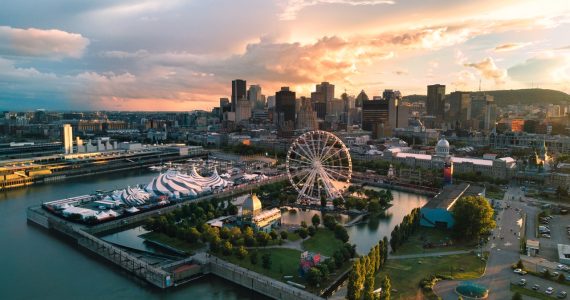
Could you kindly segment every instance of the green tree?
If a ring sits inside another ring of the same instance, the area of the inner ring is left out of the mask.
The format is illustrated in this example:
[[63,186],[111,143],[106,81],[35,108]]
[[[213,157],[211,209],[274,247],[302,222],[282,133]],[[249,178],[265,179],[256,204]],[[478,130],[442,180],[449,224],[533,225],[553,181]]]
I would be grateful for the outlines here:
[[558,275],[557,280],[558,282],[563,283],[564,283],[566,279],[564,274],[562,273]]
[[328,214],[323,217],[323,223],[325,227],[331,230],[334,230],[335,224],[336,226],[336,221],[334,217],[334,216]]
[[257,243],[261,246],[266,246],[268,243],[270,239],[270,236],[266,232],[260,231],[256,234],[256,239]]
[[229,241],[225,241],[222,246],[222,251],[224,255],[230,255],[232,252],[233,246]]
[[389,277],[387,276],[386,275],[382,283],[381,299],[386,300],[390,300],[391,292],[391,282]]
[[317,231],[315,227],[313,226],[309,226],[307,230],[308,230],[308,234],[311,236],[314,236],[315,235]]
[[364,284],[363,297],[364,300],[374,300],[374,291],[375,277],[373,273],[370,273],[366,275],[366,276]]
[[262,267],[266,269],[270,269],[271,265],[271,255],[268,253],[266,253],[262,255]]
[[236,255],[239,259],[243,259],[247,256],[248,252],[243,246],[239,246],[236,251]]
[[335,227],[334,231],[335,235],[336,238],[346,243],[349,240],[349,236],[347,231],[345,227],[339,224],[338,223]]
[[250,253],[250,261],[252,265],[256,265],[258,261],[258,252],[255,250]]
[[310,285],[314,286],[318,286],[322,280],[323,278],[322,272],[318,268],[314,267],[310,268],[307,274],[307,281]]
[[285,240],[288,239],[288,233],[285,231],[281,231],[280,233],[281,239]]
[[484,234],[488,232],[495,227],[495,222],[493,218],[493,209],[488,201],[484,197],[478,196],[468,196],[458,200],[452,209],[452,213],[455,221],[453,231],[456,237],[468,240],[478,240]]
[[304,239],[308,236],[308,230],[306,228],[302,227],[299,230],[298,228],[298,233],[301,238]]
[[320,221],[321,221],[319,216],[318,214],[314,214],[311,220],[312,223],[315,228],[318,228],[319,224],[320,226]]

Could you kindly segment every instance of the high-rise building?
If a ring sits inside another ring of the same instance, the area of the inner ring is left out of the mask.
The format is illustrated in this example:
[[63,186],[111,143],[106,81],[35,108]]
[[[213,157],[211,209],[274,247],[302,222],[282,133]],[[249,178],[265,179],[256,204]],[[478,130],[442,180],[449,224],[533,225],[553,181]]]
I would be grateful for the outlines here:
[[237,100],[235,113],[235,122],[238,123],[242,122],[247,121],[250,119],[252,110],[250,101],[245,98],[242,98]]
[[287,128],[294,129],[295,119],[296,93],[289,90],[289,87],[282,87],[280,91],[276,92],[275,99],[275,113],[274,120],[279,128]]
[[317,84],[316,87],[316,92],[318,92],[322,93],[322,97],[324,101],[326,104],[326,113],[327,115],[332,114],[333,107],[332,106],[332,102],[334,98],[334,93],[335,93],[334,89],[335,87],[334,85],[329,83],[330,82],[322,82],[321,84]]
[[313,110],[313,106],[310,99],[304,98],[306,97],[301,97],[300,103],[300,107],[299,111],[297,115],[296,124],[296,129],[316,130],[318,128],[316,112]]
[[392,129],[397,128],[406,127],[407,125],[409,111],[404,112],[405,109],[402,110],[403,116],[401,120],[400,119],[401,114],[400,111],[400,104],[402,96],[400,92],[396,90],[396,91],[390,89],[386,89],[383,93],[383,99],[389,103],[389,124]]
[[252,109],[263,109],[265,106],[265,100],[263,95],[261,94],[262,90],[260,85],[250,85],[250,87],[248,91],[247,92],[247,99],[250,101]]
[[447,98],[447,102],[449,103],[449,109],[446,114],[445,118],[450,125],[454,128],[463,128],[466,123],[471,119],[471,97],[470,93],[466,92],[455,91],[449,94]]
[[73,152],[73,141],[72,126],[69,124],[64,124],[63,127],[63,135],[64,153],[67,154],[72,154]]
[[445,85],[436,84],[434,85],[427,85],[427,95],[426,106],[427,114],[435,117],[439,121],[443,121],[444,117],[445,103]]
[[494,127],[496,119],[496,107],[494,101],[494,97],[490,95],[483,93],[471,93],[471,124],[473,129],[480,130],[486,130],[488,131]]
[[267,99],[267,108],[269,109],[273,109],[275,106],[275,96],[268,96]]
[[231,103],[231,107],[232,111],[235,111],[237,102],[240,99],[247,99],[246,96],[246,81],[241,79],[237,79],[232,81],[232,90]]
[[313,106],[313,110],[317,113],[317,117],[322,120],[324,120],[326,116],[327,111],[326,110],[326,104],[325,100],[324,95],[322,92],[317,90],[317,91],[311,93],[311,101]]
[[388,101],[382,100],[371,100],[363,102],[362,113],[362,128],[365,130],[372,131],[375,137],[385,134],[389,127],[389,105]]
[[361,107],[363,106],[363,102],[368,101],[369,101],[369,98],[363,89],[356,98],[355,105],[355,107]]

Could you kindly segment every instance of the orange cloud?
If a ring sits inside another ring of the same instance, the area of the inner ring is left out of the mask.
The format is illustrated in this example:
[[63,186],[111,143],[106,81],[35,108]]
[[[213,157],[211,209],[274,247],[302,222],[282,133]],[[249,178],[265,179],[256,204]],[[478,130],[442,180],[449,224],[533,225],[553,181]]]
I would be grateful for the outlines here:
[[503,84],[507,76],[507,71],[497,67],[494,61],[491,57],[488,57],[479,62],[473,63],[468,63],[464,64],[464,66],[473,68],[477,69],[484,78],[494,80],[496,84]]

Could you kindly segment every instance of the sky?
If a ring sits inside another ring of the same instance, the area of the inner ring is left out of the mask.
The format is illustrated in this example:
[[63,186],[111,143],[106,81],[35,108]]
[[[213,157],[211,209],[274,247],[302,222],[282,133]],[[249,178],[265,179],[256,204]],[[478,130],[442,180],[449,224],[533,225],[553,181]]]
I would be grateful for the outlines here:
[[318,82],[327,81],[335,84],[337,98],[343,92],[354,95],[364,89],[369,96],[380,95],[384,89],[399,89],[403,95],[426,93],[426,85],[438,83],[447,85],[447,91],[486,89],[547,88],[570,92],[570,0],[475,0],[246,0],[103,0],[91,1],[69,0],[3,0],[0,16],[0,110],[113,110],[172,111],[209,110],[219,104],[219,97],[230,97],[232,79],[246,79],[248,84],[260,84],[264,95],[272,95],[283,86],[288,86],[300,96],[308,96]]

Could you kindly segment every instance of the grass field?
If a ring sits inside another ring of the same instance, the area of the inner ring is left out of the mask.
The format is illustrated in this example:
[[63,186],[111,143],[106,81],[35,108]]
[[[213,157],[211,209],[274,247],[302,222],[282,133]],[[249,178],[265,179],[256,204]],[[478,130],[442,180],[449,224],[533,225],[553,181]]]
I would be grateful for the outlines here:
[[333,231],[326,229],[317,229],[317,233],[312,237],[302,242],[303,249],[330,257],[332,256],[337,249],[343,247],[344,243],[340,240],[336,238]]
[[196,243],[192,244],[180,239],[170,237],[162,233],[153,232],[149,232],[140,236],[142,238],[164,244],[190,254],[194,253],[197,250],[205,246],[204,244],[200,243]]
[[292,241],[296,241],[300,239],[301,239],[299,235],[297,233],[293,232],[286,232],[288,233],[288,237],[287,240]]
[[443,247],[429,248],[424,249],[423,247],[424,241],[429,241],[434,244],[444,243],[451,240],[451,233],[450,231],[432,228],[420,227],[417,232],[410,237],[409,240],[399,247],[394,255],[403,255],[414,254],[449,251],[466,250],[473,249],[475,245],[470,245],[463,243],[455,243],[450,246]]
[[[222,259],[253,271],[284,282],[283,276],[294,276],[293,281],[298,282],[305,281],[299,277],[299,264],[301,251],[293,249],[281,248],[273,248],[269,249],[257,249],[258,257],[258,261],[254,266],[251,262],[250,255],[251,257],[251,251],[242,261],[234,255],[229,256],[217,255]],[[269,270],[262,267],[262,256],[268,252],[271,256],[271,266]]]
[[391,280],[392,288],[399,292],[392,293],[392,299],[406,299],[415,298],[422,293],[418,285],[422,279],[434,274],[449,276],[460,280],[478,278],[483,274],[484,264],[475,254],[461,254],[459,255],[453,255],[438,257],[430,257],[414,259],[406,259],[388,260],[386,265],[376,276],[375,287],[380,287],[383,279],[387,274]]

